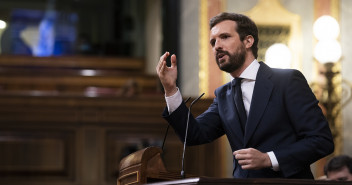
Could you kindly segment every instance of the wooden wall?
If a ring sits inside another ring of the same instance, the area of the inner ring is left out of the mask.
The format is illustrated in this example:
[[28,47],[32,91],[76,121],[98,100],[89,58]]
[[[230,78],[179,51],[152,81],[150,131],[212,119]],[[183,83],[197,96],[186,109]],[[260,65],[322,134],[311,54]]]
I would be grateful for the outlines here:
[[[16,56],[0,56],[0,184],[23,185],[44,185],[48,184],[73,185],[105,185],[116,184],[119,161],[125,156],[139,149],[149,146],[161,146],[167,126],[166,122],[161,118],[165,103],[157,77],[144,74],[144,60],[138,59],[83,57],[38,58]],[[222,176],[219,173],[221,166],[213,157],[218,155],[218,142],[206,145],[187,148],[185,165],[187,173],[202,176]],[[163,158],[168,171],[180,171],[181,167],[182,144],[171,128],[165,144]],[[204,99],[193,107],[193,111],[196,115],[205,110],[212,100]]]

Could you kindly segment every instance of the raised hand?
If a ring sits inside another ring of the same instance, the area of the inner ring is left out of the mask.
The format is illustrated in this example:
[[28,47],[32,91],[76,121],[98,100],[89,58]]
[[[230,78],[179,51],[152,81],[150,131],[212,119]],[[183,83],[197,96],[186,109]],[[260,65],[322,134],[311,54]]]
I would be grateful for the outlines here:
[[160,80],[164,88],[165,94],[166,96],[170,96],[176,93],[177,91],[176,81],[177,79],[177,64],[176,55],[173,54],[171,57],[171,65],[169,68],[166,64],[166,60],[167,58],[170,54],[169,52],[165,52],[160,58],[158,65],[156,66],[156,70]]

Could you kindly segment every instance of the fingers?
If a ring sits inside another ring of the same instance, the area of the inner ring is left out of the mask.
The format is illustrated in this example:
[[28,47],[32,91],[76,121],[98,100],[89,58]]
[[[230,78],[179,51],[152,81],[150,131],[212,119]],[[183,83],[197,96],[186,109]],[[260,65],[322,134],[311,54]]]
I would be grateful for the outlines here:
[[233,156],[234,155],[236,160],[238,161],[239,165],[241,165],[242,169],[259,169],[267,167],[270,167],[271,165],[270,159],[269,159],[267,154],[265,153],[260,152],[260,151],[253,148],[246,148],[248,149],[243,149],[233,152]]
[[177,67],[177,61],[176,56],[174,53],[171,57],[171,67]]
[[238,161],[238,163],[241,167],[241,168],[245,170],[250,169],[254,169],[254,167],[251,161],[247,160],[240,160],[242,161]]
[[162,62],[166,62],[167,57],[171,54],[169,52],[165,52],[160,58],[160,59],[159,63],[161,61]]
[[[168,66],[167,67],[166,61],[167,57],[171,54],[169,52],[165,52],[160,58],[156,68],[157,73],[160,74],[166,70],[167,70]],[[175,54],[174,53],[171,57],[171,64],[170,68],[176,68],[177,70],[177,59]]]
[[244,154],[248,154],[252,151],[250,150],[254,150],[252,148],[249,148],[245,149],[241,149],[234,152],[233,153],[234,156],[238,156],[237,155],[241,156],[242,155],[243,157]]
[[166,52],[160,57],[159,62],[156,68],[158,76],[163,87],[164,88],[165,96],[170,96],[177,92],[178,89],[176,85],[177,75],[177,68],[176,55],[173,54],[171,57],[171,65],[169,68],[167,65],[166,58],[170,56],[170,52]]
[[241,164],[242,169],[247,169],[249,168],[249,164],[251,164],[251,159],[250,161],[251,155],[250,157],[249,149],[240,149],[242,150],[238,150],[234,152],[233,153],[233,154],[237,160],[239,164],[240,166]]
[[156,69],[159,74],[162,69],[163,71],[163,69],[166,64],[166,58],[170,55],[169,52],[165,52],[160,58],[158,64],[156,68]]

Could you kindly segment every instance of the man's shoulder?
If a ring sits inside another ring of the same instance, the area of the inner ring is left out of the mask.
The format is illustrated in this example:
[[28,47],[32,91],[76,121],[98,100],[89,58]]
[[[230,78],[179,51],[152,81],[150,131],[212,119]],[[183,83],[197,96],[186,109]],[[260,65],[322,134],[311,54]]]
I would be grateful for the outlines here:
[[299,76],[303,76],[302,72],[296,69],[284,68],[286,69],[280,68],[274,68],[270,67],[264,63],[262,62],[260,62],[261,66],[261,69],[258,71],[261,71],[267,74],[270,74],[275,76],[275,78],[285,78],[297,75]]
[[287,79],[285,78],[292,79],[294,77],[304,78],[305,80],[305,78],[302,72],[296,69],[284,69],[276,68],[272,68],[274,76],[275,74],[277,78],[283,78]]

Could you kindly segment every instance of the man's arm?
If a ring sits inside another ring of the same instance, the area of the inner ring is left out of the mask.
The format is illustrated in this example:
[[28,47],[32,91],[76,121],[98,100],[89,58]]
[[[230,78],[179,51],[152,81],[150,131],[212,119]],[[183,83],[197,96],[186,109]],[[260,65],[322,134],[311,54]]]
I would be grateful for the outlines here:
[[327,121],[322,112],[314,95],[302,73],[296,70],[294,70],[290,75],[287,82],[286,81],[287,86],[285,89],[285,102],[286,108],[291,125],[295,132],[297,139],[297,141],[289,145],[278,148],[274,150],[276,156],[280,166],[280,170],[285,176],[289,176],[293,175],[321,158],[326,156],[333,152],[334,146],[332,135]]

